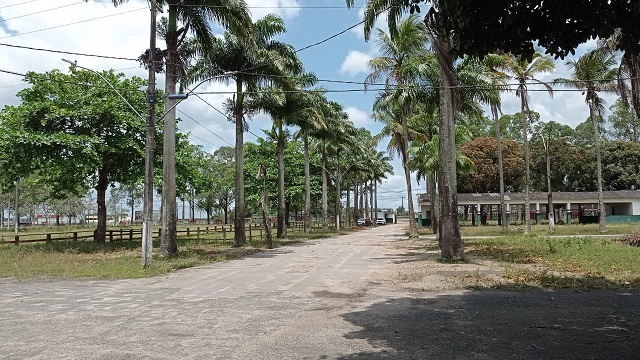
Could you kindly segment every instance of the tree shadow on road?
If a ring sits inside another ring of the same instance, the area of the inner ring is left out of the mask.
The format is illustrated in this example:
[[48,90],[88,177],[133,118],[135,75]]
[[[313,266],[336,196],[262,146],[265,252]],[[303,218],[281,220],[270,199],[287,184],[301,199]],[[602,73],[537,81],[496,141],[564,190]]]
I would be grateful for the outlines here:
[[637,358],[640,348],[640,293],[606,290],[579,292],[572,290],[544,291],[538,289],[517,292],[491,291],[473,291],[431,296],[427,293],[420,297],[403,297],[373,304],[362,310],[343,314],[343,318],[362,329],[344,335],[352,339],[364,339],[380,351],[370,351],[347,355],[339,358],[343,360],[360,359],[626,359]]

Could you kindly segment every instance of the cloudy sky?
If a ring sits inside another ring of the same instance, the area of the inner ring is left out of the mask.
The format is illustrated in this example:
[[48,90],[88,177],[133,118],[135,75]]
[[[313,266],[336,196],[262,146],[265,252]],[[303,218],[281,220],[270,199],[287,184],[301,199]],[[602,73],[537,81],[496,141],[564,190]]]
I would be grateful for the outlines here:
[[[5,72],[25,73],[29,71],[43,72],[58,69],[65,71],[69,67],[61,58],[75,60],[79,65],[96,70],[116,69],[130,76],[135,75],[146,78],[148,73],[134,60],[118,60],[16,48],[9,45],[129,58],[135,58],[149,46],[149,13],[147,1],[133,0],[116,8],[107,0],[85,2],[80,0],[0,0],[0,71],[0,97],[0,107],[19,104],[15,94],[24,87],[20,76]],[[319,84],[330,90],[328,97],[343,104],[355,126],[368,128],[375,135],[382,127],[370,118],[371,106],[375,91],[364,92],[361,85],[337,84],[330,80],[363,81],[368,73],[367,61],[377,55],[375,41],[365,42],[361,27],[357,27],[323,43],[299,52],[307,71],[311,71],[324,81]],[[344,0],[246,0],[255,21],[269,13],[276,13],[286,21],[288,31],[280,40],[291,44],[297,49],[319,42],[360,22],[363,14],[358,8],[347,10]],[[191,97],[179,105],[180,129],[191,134],[190,142],[201,145],[208,151],[233,144],[234,126],[209,105],[196,97]],[[588,111],[580,92],[557,92],[552,99],[544,92],[532,92],[530,104],[531,109],[540,113],[542,122],[553,120],[573,127],[587,119]],[[395,172],[379,189],[379,207],[397,208],[401,203],[407,204],[406,189],[400,162],[396,159],[393,163]],[[260,129],[270,127],[270,118],[260,114],[250,121],[250,132],[261,135]],[[519,102],[512,93],[503,96],[503,111],[510,114],[519,111]],[[233,91],[234,85],[202,84],[197,91]],[[219,109],[223,100],[231,95],[202,95],[207,102]],[[563,61],[558,61],[558,73],[544,76],[542,80],[551,80],[558,77],[569,77]],[[414,179],[414,200],[418,192],[424,192],[424,182],[417,186]],[[578,49],[578,56],[594,44],[587,44]],[[256,137],[250,133],[245,136],[245,141],[255,141]],[[159,87],[163,87],[163,75],[159,75]],[[361,8],[366,1],[359,0],[355,4]],[[216,28],[220,35],[224,29]],[[165,47],[160,40],[157,46]]]

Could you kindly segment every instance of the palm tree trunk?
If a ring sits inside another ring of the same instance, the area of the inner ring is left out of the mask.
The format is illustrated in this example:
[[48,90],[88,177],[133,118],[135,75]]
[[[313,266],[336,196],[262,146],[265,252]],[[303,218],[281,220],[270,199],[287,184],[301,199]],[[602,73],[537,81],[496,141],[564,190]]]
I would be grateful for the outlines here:
[[459,229],[459,225],[457,204],[455,122],[457,111],[457,102],[459,98],[458,82],[454,72],[453,61],[450,41],[448,36],[434,36],[437,59],[439,65],[441,76],[440,107],[439,132],[439,159],[438,182],[440,206],[440,229],[439,233],[441,244],[441,257],[450,260],[464,257],[464,249]]
[[411,175],[409,167],[409,161],[408,150],[409,146],[408,123],[409,110],[406,104],[403,109],[402,126],[403,135],[402,138],[402,154],[403,166],[405,174],[405,178],[407,185],[408,204],[409,220],[409,239],[418,239],[419,237],[413,204],[413,200],[411,182]]
[[606,226],[606,210],[604,205],[603,192],[602,171],[602,167],[600,143],[599,133],[595,113],[594,105],[591,99],[589,102],[590,115],[592,123],[594,130],[594,138],[597,166],[598,195],[599,224],[599,230],[602,234],[607,231]]
[[243,92],[243,81],[239,76],[236,80],[237,90],[236,89],[237,99],[235,106],[235,128],[236,132],[235,151],[235,200],[234,223],[234,233],[235,241],[234,246],[239,247],[244,246],[246,241],[244,211],[244,189],[243,166],[243,135],[244,131],[243,124]]
[[350,191],[347,186],[346,193],[346,207],[345,212],[346,220],[345,218],[346,225],[351,226],[351,220],[350,211],[351,213],[350,204]]
[[436,189],[437,182],[436,181],[437,177],[435,172],[432,177],[428,180],[429,182],[429,192],[431,195],[431,220],[432,232],[437,235],[439,230],[438,223],[439,223],[438,214],[439,205],[438,196]]
[[497,151],[499,172],[499,180],[500,202],[500,209],[501,223],[503,231],[506,231],[508,228],[506,209],[504,196],[504,179],[503,160],[502,149],[501,132],[499,120],[498,115],[498,110],[496,106],[492,104],[491,109],[495,126]]
[[324,231],[328,230],[328,171],[326,170],[328,165],[327,156],[325,145],[323,140],[322,149],[322,225]]
[[339,156],[339,147],[336,152],[336,185],[335,183],[336,192],[335,216],[336,231],[340,229],[340,218],[341,206],[340,202],[341,196],[340,181],[341,181],[340,177]]
[[375,214],[376,210],[374,207],[373,201],[374,195],[373,197],[374,189],[374,179],[370,180],[370,186],[369,197],[371,208],[370,217],[370,221],[371,219],[372,223],[375,221]]
[[526,91],[522,91],[520,94],[521,98],[521,105],[522,127],[524,149],[525,165],[525,202],[524,206],[525,226],[524,233],[528,235],[531,231],[531,221],[530,198],[530,156],[529,152],[528,129],[528,118],[525,112]]
[[353,195],[353,218],[354,222],[357,222],[358,216],[359,207],[358,206],[359,193],[359,189],[357,180],[354,180]]
[[377,220],[378,214],[377,215],[378,207],[378,203],[377,184],[377,180],[374,180],[374,208],[376,212],[374,217],[373,217],[372,221],[377,224]]
[[283,125],[282,120],[278,120],[277,137],[278,167],[278,215],[277,238],[282,239],[286,237],[285,210],[285,200],[284,177],[284,153],[285,141],[283,131]]
[[550,232],[554,232],[555,228],[555,216],[553,202],[553,198],[551,182],[551,172],[550,149],[550,138],[548,138],[546,142],[546,172],[548,196],[547,210],[548,216],[549,226]]
[[311,205],[310,182],[310,170],[309,147],[309,143],[308,134],[303,134],[304,142],[304,150],[305,172],[305,203],[304,226],[304,233],[311,233]]
[[[163,155],[162,216],[162,226],[160,252],[161,256],[175,256],[177,253],[177,244],[176,240],[177,228],[176,185],[176,160],[175,145],[176,141],[175,104],[175,100],[166,98],[165,103],[164,132]],[[165,94],[174,94],[176,91],[176,83],[177,65],[179,57],[177,51],[177,5],[174,4],[169,6],[168,15],[169,22],[166,38],[167,52],[166,71]]]

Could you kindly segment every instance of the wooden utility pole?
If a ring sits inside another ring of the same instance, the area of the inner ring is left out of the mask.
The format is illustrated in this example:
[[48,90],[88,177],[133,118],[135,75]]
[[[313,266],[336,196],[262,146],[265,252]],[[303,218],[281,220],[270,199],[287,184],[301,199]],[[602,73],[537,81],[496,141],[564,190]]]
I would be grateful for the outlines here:
[[147,94],[148,98],[148,114],[146,120],[145,161],[144,200],[142,238],[142,255],[141,262],[143,267],[150,266],[152,259],[153,219],[153,167],[155,140],[155,107],[156,101],[155,78],[155,61],[154,57],[156,49],[156,19],[157,5],[156,0],[150,0],[151,14],[150,36],[149,59],[149,74]]

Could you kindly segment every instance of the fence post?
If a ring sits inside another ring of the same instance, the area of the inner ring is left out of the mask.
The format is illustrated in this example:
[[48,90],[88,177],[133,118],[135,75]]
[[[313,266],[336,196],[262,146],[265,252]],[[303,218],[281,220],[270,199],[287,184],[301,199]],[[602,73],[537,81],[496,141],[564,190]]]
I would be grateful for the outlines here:
[[49,243],[51,242],[51,235],[52,234],[48,233],[46,235],[46,242]]
[[158,238],[161,238],[161,234],[162,230],[160,227],[158,230]]
[[133,229],[129,229],[129,240],[132,241],[133,239]]
[[252,242],[252,224],[249,224],[249,242]]
[[199,242],[200,238],[200,227],[197,227],[197,239]]
[[124,229],[120,228],[120,236],[119,240],[122,241],[123,239],[123,230]]
[[73,232],[73,241],[77,241],[78,239],[78,234],[77,232]]
[[223,245],[226,241],[226,229],[225,225],[222,226],[223,236]]
[[190,237],[190,229],[187,227],[186,232],[188,237],[189,235]]
[[112,242],[113,242],[113,230],[109,230],[109,241]]
[[14,238],[14,243],[16,246],[19,245],[19,235],[15,235]]

